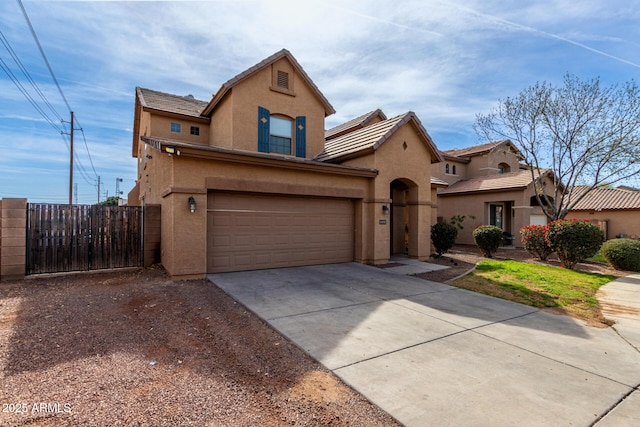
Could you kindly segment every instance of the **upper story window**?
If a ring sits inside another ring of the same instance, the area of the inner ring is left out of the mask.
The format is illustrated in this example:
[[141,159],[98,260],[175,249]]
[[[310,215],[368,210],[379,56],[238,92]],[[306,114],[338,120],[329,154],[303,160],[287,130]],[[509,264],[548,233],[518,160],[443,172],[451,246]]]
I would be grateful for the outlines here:
[[258,151],[265,153],[276,153],[288,155],[296,154],[294,155],[301,158],[306,158],[306,116],[295,116],[295,120],[280,116],[271,115],[270,111],[263,107],[258,107]]
[[498,166],[498,172],[499,174],[508,173],[510,172],[510,167],[508,164],[504,163],[500,163]]
[[270,119],[270,131],[269,152],[284,154],[291,154],[292,136],[292,121],[284,118],[271,116]]
[[194,136],[199,136],[200,134],[200,128],[197,126],[190,126],[190,134]]
[[457,175],[456,166],[457,165],[452,165],[452,173],[453,175]]
[[181,133],[181,124],[179,123],[171,122],[170,127],[171,132],[174,133]]
[[445,173],[448,174],[450,173],[450,165],[447,163],[445,166]]

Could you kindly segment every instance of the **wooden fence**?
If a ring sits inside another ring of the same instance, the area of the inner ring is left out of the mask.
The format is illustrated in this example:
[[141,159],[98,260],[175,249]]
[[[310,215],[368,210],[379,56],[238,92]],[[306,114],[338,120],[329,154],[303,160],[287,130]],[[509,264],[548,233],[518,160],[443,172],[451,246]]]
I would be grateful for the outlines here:
[[143,207],[117,206],[83,205],[27,204],[27,245],[26,274],[32,274],[143,266]]

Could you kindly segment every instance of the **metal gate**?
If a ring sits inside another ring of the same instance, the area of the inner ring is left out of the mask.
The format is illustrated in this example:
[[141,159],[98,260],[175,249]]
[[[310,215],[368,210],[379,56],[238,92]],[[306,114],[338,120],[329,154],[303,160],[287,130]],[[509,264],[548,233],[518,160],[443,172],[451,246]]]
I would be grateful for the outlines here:
[[87,205],[34,204],[27,204],[27,210],[26,275],[33,274],[143,266],[143,207]]

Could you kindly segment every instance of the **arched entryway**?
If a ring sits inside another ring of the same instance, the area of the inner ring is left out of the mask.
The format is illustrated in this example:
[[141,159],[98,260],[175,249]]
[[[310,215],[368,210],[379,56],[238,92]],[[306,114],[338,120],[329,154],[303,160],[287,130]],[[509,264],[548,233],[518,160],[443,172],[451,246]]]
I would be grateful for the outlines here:
[[[412,240],[417,239],[417,230],[412,230],[411,223],[416,224],[415,218],[411,218],[416,214],[415,208],[418,202],[418,186],[413,181],[401,178],[393,180],[390,184],[391,211],[390,214],[390,251],[391,255],[405,255],[412,256],[412,249]],[[417,240],[413,243],[414,247]]]

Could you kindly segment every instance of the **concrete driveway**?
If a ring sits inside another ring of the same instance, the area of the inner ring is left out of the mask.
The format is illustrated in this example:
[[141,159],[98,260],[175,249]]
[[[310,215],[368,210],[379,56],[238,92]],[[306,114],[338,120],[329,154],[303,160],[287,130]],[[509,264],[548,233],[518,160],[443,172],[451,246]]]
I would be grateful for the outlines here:
[[610,426],[640,425],[640,352],[611,329],[590,328],[568,317],[548,314],[526,306],[365,265],[349,263],[208,275],[209,279],[270,324],[355,389],[407,426],[539,426],[543,425]]

